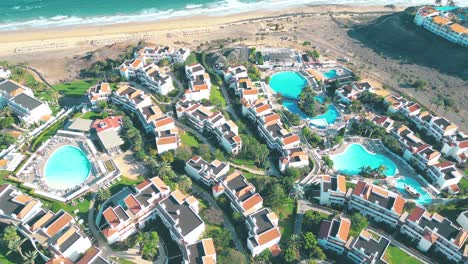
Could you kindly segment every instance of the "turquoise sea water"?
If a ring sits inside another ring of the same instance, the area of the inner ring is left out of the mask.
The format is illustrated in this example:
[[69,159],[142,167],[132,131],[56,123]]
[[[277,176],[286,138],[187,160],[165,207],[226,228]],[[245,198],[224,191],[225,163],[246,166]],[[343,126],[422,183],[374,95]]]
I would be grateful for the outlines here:
[[303,89],[307,84],[307,80],[296,72],[288,71],[284,71],[286,72],[281,72],[274,74],[271,78],[269,86],[276,92],[279,93],[284,97],[291,99],[298,99]]
[[383,172],[387,176],[394,176],[397,170],[396,164],[391,160],[385,156],[380,154],[374,154],[369,152],[360,144],[350,144],[343,153],[336,155],[332,155],[331,158],[334,163],[334,168],[341,173],[348,175],[356,175],[360,172],[362,167],[369,166],[373,169],[377,169],[380,165],[384,165],[387,169]]
[[89,175],[91,168],[90,162],[82,150],[73,146],[63,146],[54,151],[49,158],[46,163],[44,171],[45,181],[47,185],[55,189],[59,189],[61,190],[73,187],[82,183],[86,180]]
[[401,178],[397,180],[396,187],[398,191],[406,195],[405,197],[408,197],[407,193],[404,187],[405,184],[410,186],[414,188],[420,195],[418,199],[415,199],[415,202],[422,205],[429,204],[431,203],[432,199],[430,195],[422,188],[418,181],[412,178],[406,177],[405,178]]
[[[412,6],[427,4],[427,0],[306,0],[179,0],[141,0],[137,1],[119,0],[0,0],[0,31],[36,28],[43,28],[84,25],[104,25],[129,22],[136,22],[153,21],[170,18],[198,15],[207,16],[218,16],[265,9],[278,10],[293,6],[299,6],[307,4],[315,4],[320,5],[333,4],[356,5],[385,5],[390,4]],[[457,4],[464,6],[468,5],[468,0],[457,0]]]

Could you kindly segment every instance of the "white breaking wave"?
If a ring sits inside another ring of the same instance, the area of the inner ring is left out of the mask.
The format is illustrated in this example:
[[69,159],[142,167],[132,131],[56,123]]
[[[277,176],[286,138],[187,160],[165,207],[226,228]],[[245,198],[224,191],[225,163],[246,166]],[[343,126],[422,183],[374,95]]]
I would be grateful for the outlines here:
[[[220,16],[258,10],[279,10],[286,7],[298,6],[307,4],[320,5],[332,4],[353,5],[384,5],[391,4],[405,6],[432,4],[434,1],[422,0],[337,0],[333,1],[329,0],[265,0],[252,3],[246,3],[235,0],[224,0],[224,1],[213,3],[206,5],[193,5],[189,4],[182,10],[160,10],[153,8],[145,10],[137,14],[122,14],[110,16],[88,17],[66,16],[60,15],[50,18],[46,18],[40,17],[36,19],[22,22],[15,22],[0,24],[0,31],[5,31],[36,28],[47,28],[86,25],[106,25],[133,22],[141,22],[156,21],[164,19],[199,15],[208,16]],[[468,6],[468,0],[459,0],[455,2],[460,6]]]

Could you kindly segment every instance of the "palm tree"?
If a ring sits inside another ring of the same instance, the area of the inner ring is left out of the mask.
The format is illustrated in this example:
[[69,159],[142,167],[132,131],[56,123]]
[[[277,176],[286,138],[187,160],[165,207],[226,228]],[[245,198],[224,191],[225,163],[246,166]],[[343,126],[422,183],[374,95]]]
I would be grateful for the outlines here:
[[102,188],[98,190],[97,196],[99,201],[103,202],[109,199],[111,195],[110,190],[108,189]]
[[294,199],[294,201],[296,201],[303,198],[304,196],[304,191],[301,185],[297,184],[296,183],[293,187],[292,191],[291,189],[290,197]]
[[36,257],[37,259],[37,253],[38,255],[37,251],[29,251],[25,253],[23,257],[23,260],[25,264],[34,264],[35,262]]
[[163,161],[159,164],[158,169],[158,173],[156,174],[160,177],[161,177],[167,173],[167,172],[172,170],[171,166],[170,165],[167,161]]
[[384,173],[387,169],[388,168],[384,165],[380,165],[377,169],[378,174],[380,175],[384,175]]
[[446,2],[446,6],[455,6],[455,4],[456,6],[455,1],[451,0],[447,0]]
[[435,0],[434,3],[436,6],[440,6],[442,2],[442,0]]
[[300,249],[302,245],[302,240],[301,236],[300,236],[296,234],[292,234],[289,240],[289,246],[295,250],[297,251],[300,250]]
[[9,106],[5,106],[2,110],[2,112],[3,116],[8,117],[10,117],[12,114],[12,108]]
[[370,170],[371,172],[371,167],[369,166],[364,166],[360,168],[361,172],[360,170],[360,174],[364,176],[369,174]]
[[12,253],[14,252],[18,252],[21,256],[22,257],[24,258],[24,256],[22,252],[22,244],[28,239],[26,238],[22,239],[24,240],[17,240],[9,241],[12,243],[8,245],[10,249],[6,254],[7,256]]

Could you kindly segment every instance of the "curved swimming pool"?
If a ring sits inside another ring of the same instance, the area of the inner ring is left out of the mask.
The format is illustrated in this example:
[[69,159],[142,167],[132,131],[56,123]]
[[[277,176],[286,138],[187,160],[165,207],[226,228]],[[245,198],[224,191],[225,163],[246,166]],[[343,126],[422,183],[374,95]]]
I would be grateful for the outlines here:
[[91,164],[85,153],[80,149],[76,147],[67,145],[68,146],[63,146],[54,151],[47,160],[44,170],[45,183],[50,187],[55,189],[62,190],[74,187],[84,182],[88,177],[91,170]]
[[271,77],[269,85],[275,92],[279,93],[284,97],[291,99],[298,99],[303,89],[307,84],[307,80],[303,76],[296,72],[290,71],[283,71],[285,72],[280,72],[273,75]]
[[422,205],[429,204],[431,203],[432,199],[432,198],[422,187],[417,180],[414,179],[409,177],[405,177],[397,180],[395,188],[396,187],[397,188],[399,192],[403,194],[407,194],[407,193],[404,186],[405,184],[410,186],[414,188],[421,195],[416,199],[414,199],[415,202]]
[[387,169],[383,172],[387,176],[394,176],[397,171],[397,167],[395,163],[390,159],[384,155],[371,153],[364,148],[361,144],[353,144],[349,145],[343,153],[330,156],[334,164],[334,168],[338,171],[343,174],[350,175],[358,175],[361,171],[362,167],[368,166],[372,169],[377,169],[380,165],[384,165]]

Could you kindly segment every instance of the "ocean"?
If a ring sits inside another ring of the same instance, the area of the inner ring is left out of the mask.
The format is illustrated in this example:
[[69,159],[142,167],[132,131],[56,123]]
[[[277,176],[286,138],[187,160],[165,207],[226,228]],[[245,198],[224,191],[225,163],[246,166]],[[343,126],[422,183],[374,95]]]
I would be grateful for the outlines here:
[[[404,5],[415,5],[430,4],[434,1],[422,0],[139,0],[135,1],[121,0],[0,0],[0,31],[7,31],[24,29],[87,25],[106,25],[118,23],[154,21],[169,18],[199,15],[213,16],[268,9],[281,9],[287,7],[308,4],[344,4],[367,5],[383,5],[387,4]],[[464,6],[468,5],[468,0],[457,0],[457,4]]]

